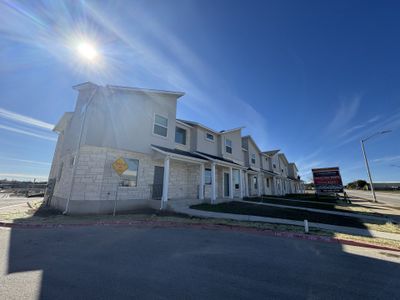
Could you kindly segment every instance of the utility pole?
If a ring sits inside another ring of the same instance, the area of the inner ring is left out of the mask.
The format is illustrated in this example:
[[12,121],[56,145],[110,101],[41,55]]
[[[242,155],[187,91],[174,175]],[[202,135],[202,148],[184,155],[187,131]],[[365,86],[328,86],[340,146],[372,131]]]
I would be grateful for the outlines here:
[[371,190],[373,196],[374,202],[378,202],[377,201],[373,185],[373,183],[370,170],[368,161],[365,150],[364,144],[364,140],[361,140],[361,145],[364,158],[366,166],[369,179]]
[[361,146],[365,162],[369,179],[371,188],[371,190],[373,197],[373,201],[376,202],[378,202],[377,201],[373,185],[372,177],[371,174],[368,161],[366,154],[364,143],[365,142],[373,137],[387,133],[391,132],[391,130],[383,130],[385,131],[377,132],[366,138],[361,140]]

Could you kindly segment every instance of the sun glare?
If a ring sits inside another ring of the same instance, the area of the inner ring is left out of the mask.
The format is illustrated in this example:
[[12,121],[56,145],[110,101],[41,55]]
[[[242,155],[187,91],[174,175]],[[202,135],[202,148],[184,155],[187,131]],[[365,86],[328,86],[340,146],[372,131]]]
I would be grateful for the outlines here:
[[78,52],[81,57],[91,62],[95,61],[98,56],[98,53],[94,45],[91,44],[87,42],[83,42],[79,44],[78,43],[77,50]]

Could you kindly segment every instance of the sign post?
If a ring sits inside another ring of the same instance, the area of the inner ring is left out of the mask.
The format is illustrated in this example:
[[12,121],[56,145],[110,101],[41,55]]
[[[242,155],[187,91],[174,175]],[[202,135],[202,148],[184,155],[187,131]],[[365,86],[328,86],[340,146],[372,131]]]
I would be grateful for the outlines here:
[[[112,165],[112,167],[116,173],[120,176],[128,169],[128,165],[122,157],[121,157],[114,161],[114,162]],[[117,187],[115,201],[114,200],[113,216],[115,216],[116,212],[118,196],[118,190],[120,182],[118,182]]]
[[343,185],[339,169],[339,167],[334,167],[330,168],[324,168],[312,169],[313,176],[315,188],[318,194],[323,193],[338,193],[343,192]]

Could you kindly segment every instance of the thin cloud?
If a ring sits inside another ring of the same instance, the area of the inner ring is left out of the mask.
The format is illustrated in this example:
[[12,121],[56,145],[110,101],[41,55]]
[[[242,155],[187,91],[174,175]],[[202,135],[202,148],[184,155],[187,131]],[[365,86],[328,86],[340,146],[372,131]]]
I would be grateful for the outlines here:
[[26,125],[37,127],[42,129],[51,130],[54,128],[54,125],[46,122],[23,115],[1,108],[0,109],[0,118],[2,118],[17,122],[22,123]]
[[13,161],[21,162],[31,164],[35,164],[40,165],[49,166],[52,164],[48,162],[37,161],[21,159],[16,158],[4,157],[0,157],[0,160]]
[[371,118],[365,122],[361,124],[356,125],[344,131],[343,134],[340,135],[341,138],[343,138],[349,135],[350,134],[355,132],[361,129],[371,125],[373,123],[377,122],[381,117],[382,116],[378,115]]
[[400,126],[400,110],[399,110],[392,115],[385,118],[380,122],[377,122],[371,126],[365,127],[364,130],[361,130],[357,132],[350,137],[349,137],[338,144],[337,143],[337,147],[340,147],[354,141],[359,140],[368,136],[374,133],[375,132],[377,132],[385,130],[393,130],[393,131],[399,128]]
[[373,158],[372,162],[377,163],[382,163],[395,162],[400,161],[400,155],[395,155],[397,156],[390,156],[374,159]]
[[330,133],[334,133],[346,127],[356,115],[360,105],[361,99],[361,95],[357,95],[352,98],[352,99],[345,101],[343,100],[340,104],[339,108],[336,112],[335,116],[329,124],[327,128],[327,132]]
[[12,127],[0,124],[0,129],[2,129],[17,133],[25,135],[42,139],[52,141],[57,141],[57,139],[53,137],[43,135],[35,133],[25,130]]

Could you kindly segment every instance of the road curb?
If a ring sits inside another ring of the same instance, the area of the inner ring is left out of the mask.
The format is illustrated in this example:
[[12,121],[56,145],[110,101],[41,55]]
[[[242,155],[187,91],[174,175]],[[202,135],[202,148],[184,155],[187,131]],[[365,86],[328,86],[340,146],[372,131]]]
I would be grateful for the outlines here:
[[112,221],[108,222],[77,223],[65,224],[50,224],[30,223],[26,224],[20,223],[14,223],[0,222],[0,227],[13,229],[44,229],[68,227],[72,228],[77,227],[104,226],[135,226],[138,228],[150,227],[155,228],[169,228],[173,227],[188,228],[194,228],[214,230],[221,230],[241,232],[254,233],[264,235],[287,238],[292,238],[313,241],[331,243],[383,250],[400,252],[400,249],[376,245],[357,241],[353,241],[332,237],[309,234],[284,231],[277,231],[266,229],[254,228],[234,225],[218,224],[208,224],[184,223],[169,221]]

